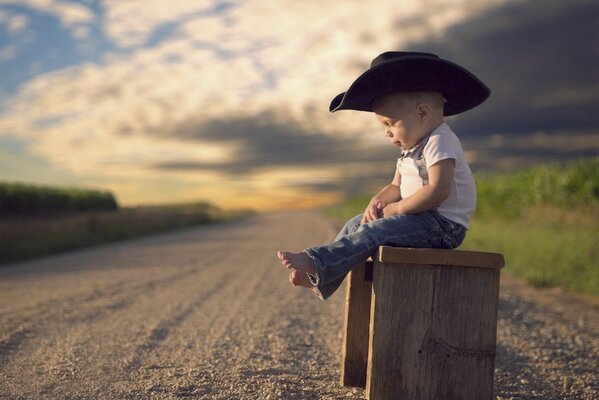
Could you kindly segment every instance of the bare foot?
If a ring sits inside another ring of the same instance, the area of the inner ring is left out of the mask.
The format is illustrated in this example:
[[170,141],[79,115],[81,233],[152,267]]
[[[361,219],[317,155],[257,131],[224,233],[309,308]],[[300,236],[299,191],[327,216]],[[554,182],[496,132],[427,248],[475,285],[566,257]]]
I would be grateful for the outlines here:
[[277,254],[279,258],[284,266],[290,269],[294,269],[315,275],[316,271],[312,258],[306,253],[302,251],[297,253],[279,251]]
[[322,300],[324,300],[318,289],[314,286],[313,286],[308,277],[306,273],[298,270],[294,270],[289,276],[289,282],[295,286],[301,286],[306,288],[312,291],[316,296]]
[[296,270],[294,270],[289,276],[289,282],[295,286],[300,286],[312,289],[314,287],[310,281],[307,274],[304,272]]

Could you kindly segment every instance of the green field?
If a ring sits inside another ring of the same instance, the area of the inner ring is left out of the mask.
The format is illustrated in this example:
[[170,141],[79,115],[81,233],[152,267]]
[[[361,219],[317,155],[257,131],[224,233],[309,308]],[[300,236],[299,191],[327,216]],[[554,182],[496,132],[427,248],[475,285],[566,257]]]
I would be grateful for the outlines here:
[[49,215],[73,213],[91,211],[97,211],[118,210],[118,204],[113,194],[107,191],[77,188],[76,187],[66,188],[27,184],[19,182],[0,182],[0,216],[5,217],[16,215],[23,215],[27,216],[40,215],[45,216]]
[[[543,165],[524,171],[508,174],[485,174],[476,176],[478,196],[477,210],[461,249],[486,251],[503,253],[506,259],[505,273],[523,278],[530,285],[541,287],[558,286],[583,293],[599,296],[599,159],[587,159],[572,162],[566,165]],[[343,220],[363,211],[369,200],[369,195],[348,200],[345,204],[325,209],[327,212]]]
[[466,239],[461,248],[471,250],[484,250],[504,253],[506,260],[506,272],[523,278],[528,284],[541,287],[559,286],[580,292],[599,295],[599,226],[599,208],[593,208],[576,210],[568,215],[563,210],[538,207],[532,210],[530,214],[521,218],[507,219],[486,217],[475,218]]
[[207,202],[202,202],[157,206],[119,207],[112,193],[93,190],[0,183],[0,266],[10,263],[59,252],[116,241],[185,227],[241,218],[243,216],[249,214],[249,210],[224,211]]
[[0,266],[10,263],[70,250],[192,226],[237,219],[247,215],[250,211],[227,211],[221,210],[207,203],[197,203],[166,206],[148,206],[121,208],[117,211],[101,211],[41,217],[3,217],[0,226]]

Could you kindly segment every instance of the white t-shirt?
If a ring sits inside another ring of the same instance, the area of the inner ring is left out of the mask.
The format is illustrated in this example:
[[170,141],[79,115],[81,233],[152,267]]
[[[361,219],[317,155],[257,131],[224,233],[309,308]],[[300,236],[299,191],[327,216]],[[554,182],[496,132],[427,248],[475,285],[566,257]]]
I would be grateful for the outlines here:
[[472,173],[465,159],[461,145],[457,137],[447,124],[443,123],[418,145],[407,151],[402,151],[402,157],[398,158],[397,166],[401,175],[401,183],[400,187],[402,198],[407,198],[428,183],[428,175],[426,170],[439,161],[450,158],[455,160],[455,171],[453,183],[449,197],[438,206],[437,211],[443,216],[468,228],[476,205],[476,188]]

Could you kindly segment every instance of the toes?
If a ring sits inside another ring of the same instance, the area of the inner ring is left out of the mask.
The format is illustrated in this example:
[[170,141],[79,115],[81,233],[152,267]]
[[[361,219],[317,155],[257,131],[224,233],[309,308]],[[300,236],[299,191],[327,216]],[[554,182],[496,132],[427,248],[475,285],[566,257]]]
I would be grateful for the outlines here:
[[289,263],[291,262],[289,258],[289,253],[287,252],[279,251],[277,254],[278,258],[284,263]]
[[284,266],[289,269],[293,268],[293,263],[291,259],[289,257],[289,253],[287,252],[279,251],[277,254],[278,257],[281,261]]
[[291,262],[285,257],[286,255],[286,253],[281,251],[278,251],[277,254],[278,257],[281,261],[283,265],[287,268],[291,268]]
[[295,286],[301,286],[309,289],[313,289],[313,287],[309,280],[309,279],[306,273],[296,270],[289,275],[289,281]]
[[297,286],[299,283],[299,278],[297,273],[296,272],[298,271],[293,271],[289,276],[289,281],[295,286]]

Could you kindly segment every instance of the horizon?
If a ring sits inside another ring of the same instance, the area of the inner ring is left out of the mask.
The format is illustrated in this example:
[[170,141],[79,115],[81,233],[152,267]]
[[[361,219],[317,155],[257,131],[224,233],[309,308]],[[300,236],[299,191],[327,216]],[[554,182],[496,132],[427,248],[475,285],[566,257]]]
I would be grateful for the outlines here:
[[[119,208],[151,207],[172,206],[185,206],[205,203],[214,206],[216,205],[209,199],[193,199],[185,202],[181,201],[157,203],[152,203],[122,204],[115,193],[107,189],[98,187],[89,187],[78,185],[62,186],[52,185],[22,181],[12,181],[0,180],[0,186],[3,184],[14,184],[46,189],[95,191],[109,193],[113,196]],[[535,163],[515,169],[509,168],[506,170],[481,170],[474,173],[475,178],[480,175],[485,179],[496,176],[507,176],[505,175],[517,176],[518,173],[530,171],[533,167],[543,167],[548,168],[573,166],[577,163],[592,160],[599,167],[599,156],[592,157],[582,157],[539,164]],[[355,199],[359,199],[370,194],[368,191],[364,191],[343,196],[340,195],[332,198],[311,198],[291,208],[300,210],[298,209],[318,208],[323,206],[342,205],[349,200]],[[244,204],[221,207],[220,208],[224,210],[239,210],[246,209],[250,211],[260,212],[271,211],[279,211],[290,208],[289,203],[298,199],[287,199],[287,204],[283,203],[276,208],[268,207],[248,207]]]
[[376,189],[392,180],[397,150],[388,145],[373,116],[357,112],[328,113],[328,103],[368,67],[372,58],[387,50],[429,51],[465,67],[491,88],[491,98],[476,109],[446,120],[459,137],[473,171],[514,171],[540,163],[551,163],[599,155],[599,52],[593,40],[582,41],[595,33],[599,4],[590,0],[538,2],[513,0],[405,2],[400,8],[393,1],[349,2],[342,8],[320,2],[198,1],[171,3],[159,0],[122,2],[107,0],[72,1],[0,0],[0,127],[0,181],[53,186],[90,188],[111,191],[121,206],[175,204],[204,201],[227,208],[281,209],[333,204],[347,196]]

